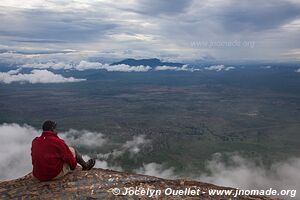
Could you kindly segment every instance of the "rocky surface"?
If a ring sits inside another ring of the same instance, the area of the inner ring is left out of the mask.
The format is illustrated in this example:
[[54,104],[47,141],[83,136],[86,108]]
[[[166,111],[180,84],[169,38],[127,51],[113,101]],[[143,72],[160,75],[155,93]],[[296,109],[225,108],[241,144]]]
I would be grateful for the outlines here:
[[[70,173],[61,179],[47,182],[40,182],[33,177],[31,173],[21,178],[9,181],[4,181],[0,182],[0,199],[73,199],[152,199],[150,190],[157,194],[153,199],[201,199],[205,200],[210,199],[218,200],[225,199],[232,199],[243,200],[247,199],[252,200],[270,200],[275,198],[271,198],[260,196],[239,196],[235,199],[233,196],[209,195],[208,192],[211,189],[225,189],[235,191],[235,189],[231,188],[220,187],[215,185],[182,179],[174,180],[168,180],[155,177],[101,169],[93,169],[89,171],[82,171],[78,168],[74,172]],[[125,195],[121,194],[129,187],[139,188],[136,191],[142,192],[143,188],[146,194],[142,195]],[[165,192],[172,192],[170,191],[176,192],[181,191],[187,194],[177,195],[166,195]],[[160,190],[162,194],[158,194]],[[148,194],[146,193],[148,189]],[[197,190],[199,191],[197,195]],[[118,193],[117,195],[113,193]]]

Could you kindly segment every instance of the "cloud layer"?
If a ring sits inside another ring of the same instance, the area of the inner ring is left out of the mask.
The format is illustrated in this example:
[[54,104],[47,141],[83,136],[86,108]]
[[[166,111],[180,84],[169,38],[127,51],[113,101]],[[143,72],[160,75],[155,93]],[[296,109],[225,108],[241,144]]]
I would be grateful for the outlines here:
[[0,179],[3,180],[7,179],[16,178],[24,175],[32,171],[31,164],[31,158],[30,154],[31,142],[33,138],[39,134],[38,130],[37,130],[30,126],[25,125],[21,126],[17,124],[2,124],[0,127],[0,133],[1,137],[0,146]]
[[73,129],[68,130],[70,131],[65,132],[60,136],[67,141],[68,141],[68,145],[73,146],[87,148],[92,149],[92,150],[98,147],[103,145],[107,140],[102,133],[92,132],[86,130],[82,130],[80,131]]
[[21,65],[19,66],[22,68],[27,68],[44,69],[48,69],[50,68],[55,70],[62,69],[67,70],[71,69],[81,71],[92,69],[99,70],[105,70],[111,72],[146,72],[152,69],[150,66],[146,66],[142,65],[138,66],[130,66],[125,64],[111,65],[107,64],[103,64],[99,62],[91,62],[83,60],[78,63],[73,63],[73,64],[61,62],[56,63],[56,62],[36,63],[29,63]]
[[206,70],[213,71],[218,71],[216,72],[224,70],[227,71],[235,69],[235,67],[229,66],[231,67],[227,67],[223,65],[211,65],[213,66],[205,67]]
[[170,66],[162,65],[164,66],[157,66],[155,69],[155,71],[164,71],[168,70],[173,71],[189,71],[191,72],[197,71],[201,70],[199,69],[192,68],[187,65],[183,65],[182,67],[178,67]]
[[[165,65],[161,66],[153,67],[142,65],[136,66],[132,66],[125,64],[109,65],[111,64],[103,64],[99,62],[93,62],[82,60],[78,63],[74,62],[73,63],[67,62],[52,62],[54,61],[46,62],[41,62],[29,63],[18,65],[16,66],[20,67],[16,70],[11,70],[7,72],[0,72],[0,83],[10,84],[14,82],[27,83],[67,83],[84,81],[87,79],[80,79],[72,77],[65,77],[60,74],[56,74],[48,70],[75,70],[79,71],[92,70],[104,70],[110,72],[137,72],[160,71],[181,71],[192,72],[203,71],[203,69],[192,67],[188,65],[183,65],[182,67],[168,66]],[[214,66],[205,67],[204,70],[215,71],[227,71],[235,69],[235,67],[227,67],[223,65],[212,65]],[[22,73],[22,69],[31,69],[31,73]]]
[[26,74],[20,73],[20,70],[11,70],[7,72],[0,72],[0,83],[3,82],[1,83],[9,84],[13,82],[30,83],[34,84],[37,83],[67,83],[84,81],[87,79],[77,79],[73,77],[70,77],[66,78],[59,74],[54,74],[54,73],[47,70],[33,70],[28,74]]
[[[191,72],[202,71],[202,69],[198,68],[192,67],[186,64],[180,67],[163,65],[164,66],[157,66],[153,68],[149,66],[142,65],[136,66],[132,66],[125,64],[109,65],[111,64],[103,64],[99,62],[92,62],[84,60],[83,60],[78,63],[57,62],[35,63],[29,63],[21,65],[18,66],[21,68],[44,69],[51,69],[58,70],[62,69],[67,70],[76,70],[81,71],[94,69],[92,70],[104,70],[112,72],[146,72],[151,70],[158,71],[184,71]],[[235,69],[235,67],[231,66],[228,67],[220,64],[221,65],[214,65],[203,68],[206,70],[213,71],[229,71]]]
[[[291,190],[290,196],[276,196],[278,197],[292,200],[300,189],[300,158],[295,157],[287,159],[286,161],[276,162],[271,165],[271,167],[267,167],[262,164],[246,158],[237,153],[215,153],[210,160],[207,161],[205,168],[208,173],[199,172],[198,174],[188,175],[187,176],[198,181],[205,182],[227,187],[230,187],[248,190],[252,189],[255,190],[267,190],[271,188],[279,191],[282,190]],[[155,163],[149,163],[134,171],[134,172],[148,175],[171,179],[181,178],[186,176],[182,174],[176,174],[173,167],[167,167],[166,165]]]
[[155,163],[154,162],[152,163],[144,164],[143,166],[136,170],[135,171],[136,173],[143,174],[151,176],[154,176],[164,178],[173,179],[178,177],[175,175],[174,168],[169,168],[161,164]]
[[109,65],[111,64],[96,62],[92,62],[84,60],[81,60],[81,61],[77,63],[59,62],[48,62],[28,63],[20,65],[18,66],[21,68],[44,69],[51,69],[58,70],[62,69],[67,70],[76,70],[81,71],[94,69],[92,70],[105,70],[111,72],[146,72],[151,70],[160,71],[167,71],[165,70],[174,71],[187,71],[191,72],[198,71],[200,70],[195,68],[190,67],[187,65],[183,65],[182,67],[166,66],[167,65],[162,66],[158,66],[153,69],[152,68],[152,67],[146,65],[132,66],[125,64]]
[[[2,0],[0,4],[1,23],[0,28],[0,44],[17,49],[22,47],[32,51],[43,48],[43,52],[49,51],[54,52],[62,52],[68,48],[80,52],[95,52],[99,55],[110,57],[148,57],[162,57],[170,59],[195,59],[206,56],[230,60],[235,59],[263,59],[278,60],[286,58],[293,59],[299,59],[298,55],[292,54],[294,50],[299,49],[299,42],[298,37],[300,17],[300,3],[296,0],[280,0],[266,1],[262,3],[258,0],[244,0],[242,3],[236,0],[204,0],[200,2],[195,0],[181,0],[161,2],[162,1],[138,0],[115,2],[106,0],[100,1],[92,0],[88,1],[76,0],[71,1],[45,0],[36,0],[21,4],[16,0]],[[255,48],[212,48],[206,47],[194,48],[189,44],[196,41],[212,42],[237,41],[246,41],[255,42]]]
[[135,158],[133,157],[140,153],[141,149],[145,148],[145,147],[151,143],[151,140],[147,139],[146,139],[145,135],[137,135],[139,136],[134,136],[132,140],[127,141],[122,145],[118,148],[117,148],[112,151],[108,153],[103,154],[101,153],[97,154],[97,158],[107,160],[107,159],[111,159],[113,160],[120,157],[126,153],[129,153],[130,158]]
[[[286,189],[291,190],[295,190],[300,191],[300,158],[290,158],[283,162],[279,162],[273,163],[271,167],[267,168],[261,164],[255,162],[245,158],[236,153],[229,154],[223,154],[217,153],[213,155],[211,160],[207,162],[206,168],[211,173],[200,175],[199,180],[216,184],[220,185],[227,186],[244,189],[267,189],[271,188],[279,190]],[[224,160],[224,155],[228,159],[226,163]]]

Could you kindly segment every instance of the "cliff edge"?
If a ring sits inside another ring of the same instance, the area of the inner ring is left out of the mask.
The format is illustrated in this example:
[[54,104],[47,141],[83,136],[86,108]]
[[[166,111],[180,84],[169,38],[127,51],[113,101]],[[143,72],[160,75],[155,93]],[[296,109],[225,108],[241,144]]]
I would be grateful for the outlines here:
[[[209,199],[218,200],[224,199],[251,200],[271,200],[276,198],[272,198],[261,196],[241,196],[235,197],[232,195],[210,195],[208,191],[223,190],[232,191],[234,194],[236,190],[232,188],[221,187],[215,185],[182,179],[170,180],[149,176],[123,172],[101,169],[93,169],[89,171],[81,171],[80,169],[76,169],[73,173],[70,173],[61,179],[47,182],[40,182],[35,179],[31,173],[21,178],[13,180],[0,182],[0,199],[74,199],[154,199],[201,199],[205,200]],[[136,195],[132,195],[135,191]]]

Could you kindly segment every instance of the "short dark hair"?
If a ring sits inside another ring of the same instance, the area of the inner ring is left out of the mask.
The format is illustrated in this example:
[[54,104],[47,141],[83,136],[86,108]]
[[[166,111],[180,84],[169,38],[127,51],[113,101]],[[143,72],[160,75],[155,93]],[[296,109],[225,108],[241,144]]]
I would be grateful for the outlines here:
[[42,127],[43,131],[50,131],[56,129],[57,124],[56,123],[55,121],[48,120],[44,122]]

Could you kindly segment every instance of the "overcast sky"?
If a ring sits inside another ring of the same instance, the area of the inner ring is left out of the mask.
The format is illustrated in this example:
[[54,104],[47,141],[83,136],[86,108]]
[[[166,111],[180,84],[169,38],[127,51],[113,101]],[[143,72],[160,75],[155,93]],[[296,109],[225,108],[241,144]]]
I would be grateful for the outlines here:
[[15,52],[28,56],[36,54],[71,54],[76,56],[89,55],[111,58],[140,57],[156,57],[173,60],[193,60],[212,57],[217,59],[232,60],[300,60],[300,1],[296,0],[182,0],[127,0],[121,1],[95,0],[0,0],[0,53]]

